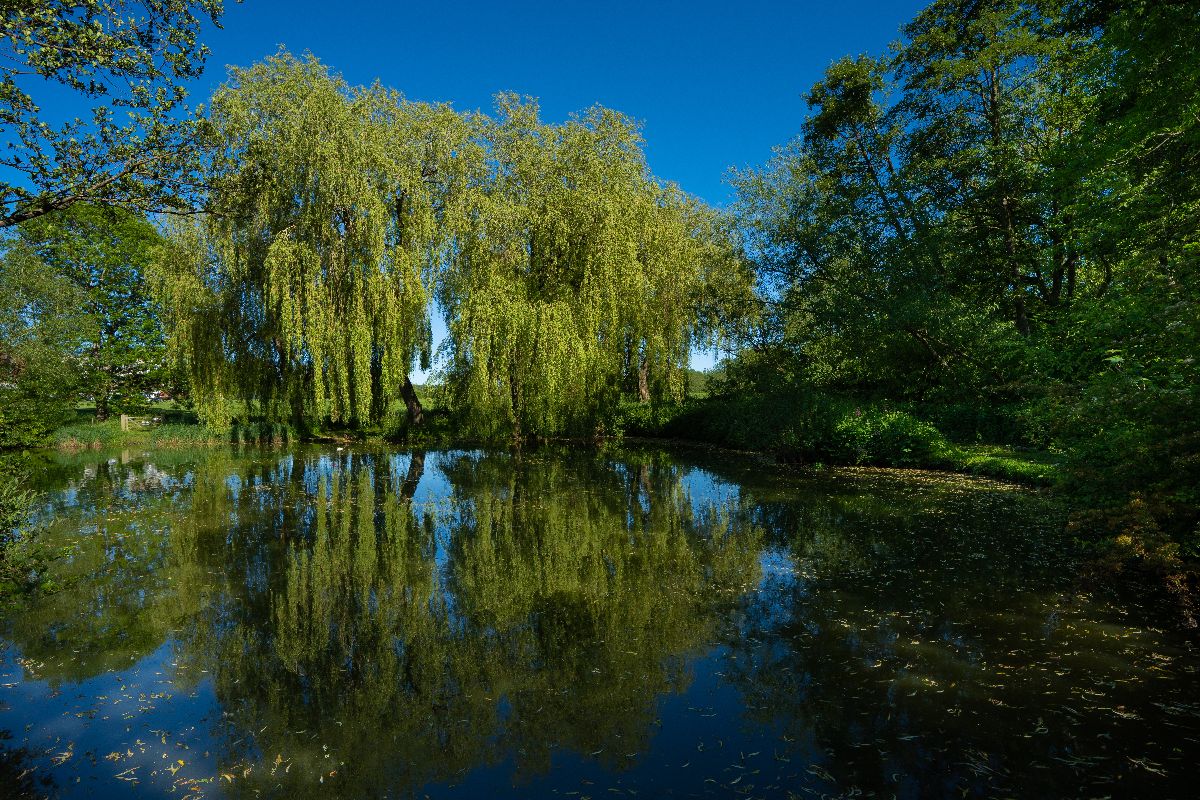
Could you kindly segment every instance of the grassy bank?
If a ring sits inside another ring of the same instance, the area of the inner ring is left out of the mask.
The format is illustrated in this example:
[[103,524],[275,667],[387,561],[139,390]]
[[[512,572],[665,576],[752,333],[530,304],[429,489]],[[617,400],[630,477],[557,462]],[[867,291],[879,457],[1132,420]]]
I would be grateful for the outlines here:
[[952,470],[1037,485],[1050,485],[1059,478],[1059,461],[1053,454],[1006,444],[955,441],[943,434],[939,427],[908,410],[885,404],[864,403],[818,395],[783,394],[742,398],[712,397],[670,407],[624,406],[613,426],[627,435],[652,438],[670,438],[768,454],[785,463],[816,465],[864,465]]
[[122,431],[119,419],[111,419],[101,422],[78,423],[59,428],[52,436],[51,445],[62,450],[104,449],[130,446],[149,447],[181,447],[206,445],[230,442],[229,434],[214,432],[197,423],[167,423],[152,427]]

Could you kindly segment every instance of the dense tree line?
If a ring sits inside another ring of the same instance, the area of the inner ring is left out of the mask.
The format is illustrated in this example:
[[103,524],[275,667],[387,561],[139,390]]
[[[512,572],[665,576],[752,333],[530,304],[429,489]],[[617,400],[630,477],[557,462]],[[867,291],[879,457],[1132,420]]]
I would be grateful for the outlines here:
[[780,149],[768,166],[738,175],[739,214],[760,281],[764,320],[726,371],[726,394],[785,405],[818,392],[937,421],[964,409],[987,409],[986,423],[966,432],[1062,452],[1070,498],[1080,506],[1104,511],[1076,517],[1081,536],[1107,541],[1115,563],[1132,558],[1164,570],[1181,590],[1180,561],[1200,557],[1200,426],[1198,272],[1200,133],[1200,10],[1191,2],[1078,3],[1055,0],[937,0],[903,28],[903,40],[884,56],[848,58],[835,63],[805,97],[810,113],[798,139]]

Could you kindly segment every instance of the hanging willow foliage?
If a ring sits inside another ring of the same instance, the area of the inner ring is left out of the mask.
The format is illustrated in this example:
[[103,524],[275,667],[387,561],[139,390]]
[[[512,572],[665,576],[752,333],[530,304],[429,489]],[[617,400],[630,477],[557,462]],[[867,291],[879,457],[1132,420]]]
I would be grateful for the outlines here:
[[418,356],[428,365],[430,343],[429,308],[434,266],[442,261],[455,229],[453,196],[466,184],[464,168],[456,164],[478,148],[470,131],[475,122],[444,107],[412,103],[378,86],[353,90],[312,57],[298,58],[284,52],[248,69],[236,69],[213,98],[209,119],[213,146],[211,212],[205,220],[204,249],[212,258],[191,259],[191,294],[182,296],[176,338],[186,338],[193,382],[211,420],[220,420],[232,400],[244,403],[249,414],[359,424],[378,420],[400,396],[418,420],[421,411],[407,374]]
[[642,399],[679,393],[697,325],[702,282],[717,252],[701,235],[715,232],[707,211],[672,187],[659,185],[649,174],[637,125],[617,112],[596,107],[558,126],[541,123],[535,101],[503,94],[497,100],[497,119],[484,128],[488,156],[485,187],[472,195],[471,229],[463,233],[439,290],[439,300],[448,320],[449,377],[460,405],[481,427],[547,435],[569,430],[582,432],[602,420],[624,390],[638,386]]
[[379,420],[399,396],[417,423],[422,412],[407,373],[418,358],[428,367],[431,305],[435,299],[448,320],[446,377],[460,412],[486,434],[588,432],[603,422],[624,393],[647,401],[681,394],[689,352],[698,335],[713,329],[713,290],[742,269],[713,211],[650,176],[636,123],[599,106],[556,126],[541,122],[533,100],[499,95],[496,120],[455,113],[448,106],[413,103],[379,86],[352,89],[312,57],[296,58],[283,51],[257,66],[235,70],[210,105],[212,211],[198,227],[179,229],[166,271],[174,342],[185,355],[201,413],[210,424],[226,424],[238,409],[267,418],[357,424]]

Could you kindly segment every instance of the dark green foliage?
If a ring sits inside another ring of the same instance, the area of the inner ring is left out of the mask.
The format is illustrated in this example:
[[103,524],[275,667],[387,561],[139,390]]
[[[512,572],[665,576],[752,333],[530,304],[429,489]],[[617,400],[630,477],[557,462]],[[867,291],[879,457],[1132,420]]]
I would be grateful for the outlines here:
[[127,211],[80,204],[58,213],[27,222],[17,229],[18,240],[54,275],[57,283],[68,286],[77,304],[75,314],[83,313],[88,321],[84,332],[76,333],[74,359],[82,393],[94,400],[97,418],[104,419],[111,413],[144,408],[146,391],[167,387],[172,380],[167,368],[161,309],[151,294],[147,275],[162,241],[156,229],[145,218]]
[[[810,114],[800,137],[763,170],[739,175],[740,211],[746,249],[757,260],[767,325],[725,369],[724,400],[696,415],[695,426],[714,440],[855,463],[952,463],[963,468],[1044,481],[1054,468],[997,453],[943,447],[931,433],[940,429],[951,441],[1042,448],[1062,453],[1061,488],[1079,509],[1078,536],[1164,575],[1178,588],[1184,560],[1196,558],[1200,511],[1200,307],[1200,5],[1184,2],[1097,3],[935,0],[902,30],[905,37],[888,58],[843,59],[806,96]],[[826,395],[854,398],[863,416],[821,412]]]
[[1036,432],[1027,420],[1028,404],[1002,404],[994,402],[993,398],[982,397],[973,401],[959,400],[948,402],[931,402],[901,403],[897,407],[931,424],[944,434],[947,439],[958,444],[987,443],[1021,447],[1044,446],[1046,441],[1037,437]]
[[[936,428],[903,411],[805,392],[733,397],[726,396],[692,403],[664,422],[658,423],[657,430],[666,436],[703,441],[735,449],[771,452],[783,461],[808,464],[817,463],[861,465],[951,467],[953,448]],[[644,421],[639,431],[654,431],[654,420]]]
[[644,403],[627,400],[619,404],[611,418],[605,422],[604,429],[605,434],[644,437],[652,437],[660,435],[665,426],[671,422],[682,410],[691,407],[687,404],[681,405],[670,403]]
[[0,449],[32,446],[41,443],[50,432],[73,416],[73,407],[81,380],[77,352],[90,328],[90,321],[80,310],[81,297],[70,282],[49,267],[31,250],[19,242],[7,241],[0,255]]

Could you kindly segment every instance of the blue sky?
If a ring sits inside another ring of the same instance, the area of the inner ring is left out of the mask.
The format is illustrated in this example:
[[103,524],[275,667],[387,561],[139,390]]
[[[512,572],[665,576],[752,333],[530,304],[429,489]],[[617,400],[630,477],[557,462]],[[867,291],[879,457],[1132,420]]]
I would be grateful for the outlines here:
[[228,0],[224,28],[205,37],[212,51],[208,73],[193,92],[196,99],[205,98],[224,77],[226,64],[246,65],[269,55],[281,44],[298,53],[308,50],[356,85],[378,80],[415,100],[451,102],[459,110],[489,109],[495,92],[514,91],[540,98],[545,119],[554,121],[599,102],[643,121],[648,158],[654,173],[719,206],[730,199],[724,177],[730,167],[758,164],[798,131],[804,112],[802,96],[831,62],[846,54],[881,53],[924,3],[913,0],[847,0],[828,2],[661,0],[581,2],[330,2],[249,0],[239,5]]

